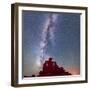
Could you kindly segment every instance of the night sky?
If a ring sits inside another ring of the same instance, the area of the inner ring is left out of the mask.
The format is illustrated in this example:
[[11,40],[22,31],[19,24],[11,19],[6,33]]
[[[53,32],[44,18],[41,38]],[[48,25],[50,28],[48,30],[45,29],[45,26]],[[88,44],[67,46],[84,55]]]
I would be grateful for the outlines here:
[[60,12],[60,13],[36,11],[23,11],[22,14],[22,47],[23,53],[22,51],[23,57],[23,76],[31,76],[33,74],[38,74],[38,73],[40,70],[41,65],[40,64],[40,58],[39,58],[41,53],[40,50],[40,43],[42,40],[42,33],[46,26],[45,26],[48,19],[50,15],[54,15],[54,13],[57,17],[58,18],[54,21],[53,30],[53,37],[50,41],[50,39],[48,39],[48,42],[46,50],[46,60],[49,57],[51,57],[56,61],[58,65],[63,67],[68,71],[74,75],[80,74],[80,14],[74,13],[64,13]]

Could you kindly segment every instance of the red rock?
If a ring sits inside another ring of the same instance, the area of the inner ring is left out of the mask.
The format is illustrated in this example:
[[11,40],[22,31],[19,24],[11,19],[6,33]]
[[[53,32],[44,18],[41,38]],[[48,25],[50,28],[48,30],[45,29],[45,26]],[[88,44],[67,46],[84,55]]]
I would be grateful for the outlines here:
[[61,76],[66,75],[70,75],[72,74],[66,71],[65,70],[63,67],[59,67],[56,62],[51,59],[53,58],[50,58],[46,61],[45,61],[44,65],[43,63],[42,71],[40,71],[38,76]]

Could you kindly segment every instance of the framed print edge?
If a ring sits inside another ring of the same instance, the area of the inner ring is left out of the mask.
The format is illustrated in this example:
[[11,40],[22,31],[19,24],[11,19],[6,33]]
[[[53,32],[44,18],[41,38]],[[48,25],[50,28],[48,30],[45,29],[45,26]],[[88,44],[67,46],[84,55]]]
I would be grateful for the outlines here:
[[85,72],[86,70],[85,74],[86,72],[85,79],[87,84],[88,82],[88,6],[85,10],[86,18],[85,22],[86,26],[85,24],[86,28],[85,27],[86,31],[85,33],[86,35],[85,39],[86,43],[85,41],[86,46],[85,49],[86,47],[85,53],[86,65],[85,70],[86,68]]
[[17,84],[18,80],[17,74],[18,72],[18,67],[17,69],[18,64],[17,61],[18,63],[17,55],[19,54],[15,54],[18,52],[17,44],[18,46],[17,42],[18,44],[17,40],[18,36],[16,29],[17,31],[17,25],[19,24],[16,24],[17,20],[16,21],[17,15],[16,16],[17,12],[16,11],[18,10],[15,10],[16,8],[15,4],[12,4],[11,7],[11,85],[13,86],[17,86],[18,82]]
[[[35,4],[19,3],[14,3],[16,4],[12,4],[11,7],[11,86],[17,87],[28,86],[36,86],[47,85],[51,85],[66,84],[72,84],[77,83],[75,84],[82,83],[87,83],[88,81],[88,62],[87,57],[88,53],[87,49],[88,51],[88,39],[87,37],[88,33],[87,28],[88,30],[87,26],[88,28],[87,24],[88,25],[87,21],[88,23],[87,19],[88,21],[88,9],[87,7],[71,6],[65,6],[53,5],[49,5]],[[71,81],[67,81],[63,82],[65,81],[59,82],[53,82],[37,83],[33,83],[29,84],[31,83],[25,84],[21,84],[17,83],[19,82],[18,72],[19,74],[18,66],[19,62],[18,64],[19,59],[18,61],[19,56],[18,55],[19,51],[18,40],[19,36],[18,35],[19,31],[18,26],[19,28],[18,24],[18,20],[19,18],[18,13],[19,15],[19,9],[18,11],[19,6],[24,6],[24,7],[28,6],[39,7],[43,8],[42,7],[48,8],[46,7],[51,8],[60,8],[71,9],[84,10],[85,12],[85,80]]]

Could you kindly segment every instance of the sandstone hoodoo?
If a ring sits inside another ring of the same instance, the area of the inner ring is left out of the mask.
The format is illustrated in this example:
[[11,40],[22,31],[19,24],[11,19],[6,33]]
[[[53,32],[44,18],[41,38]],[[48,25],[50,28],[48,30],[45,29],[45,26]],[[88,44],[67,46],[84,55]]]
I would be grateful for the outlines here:
[[55,61],[52,60],[54,59],[50,57],[47,61],[45,61],[42,67],[42,70],[40,71],[38,76],[58,76],[71,75],[71,73],[67,72],[63,67],[59,67]]

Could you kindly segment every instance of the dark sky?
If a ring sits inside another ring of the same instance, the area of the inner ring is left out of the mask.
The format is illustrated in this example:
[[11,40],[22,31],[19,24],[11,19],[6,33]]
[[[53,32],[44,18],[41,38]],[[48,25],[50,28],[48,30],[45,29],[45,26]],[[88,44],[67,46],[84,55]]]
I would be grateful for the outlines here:
[[45,23],[47,20],[49,16],[49,15],[53,14],[57,15],[57,18],[54,24],[54,31],[53,29],[54,35],[53,40],[52,40],[54,44],[49,40],[47,45],[46,54],[51,57],[53,57],[55,61],[56,61],[58,65],[63,67],[68,71],[73,74],[79,74],[80,72],[80,14],[74,13],[56,13],[34,11],[23,11],[22,14],[22,40],[23,58],[23,75],[29,76],[33,74],[38,74],[38,72],[40,69],[40,61],[38,57],[40,56],[40,43],[42,39],[42,33],[45,27]]

